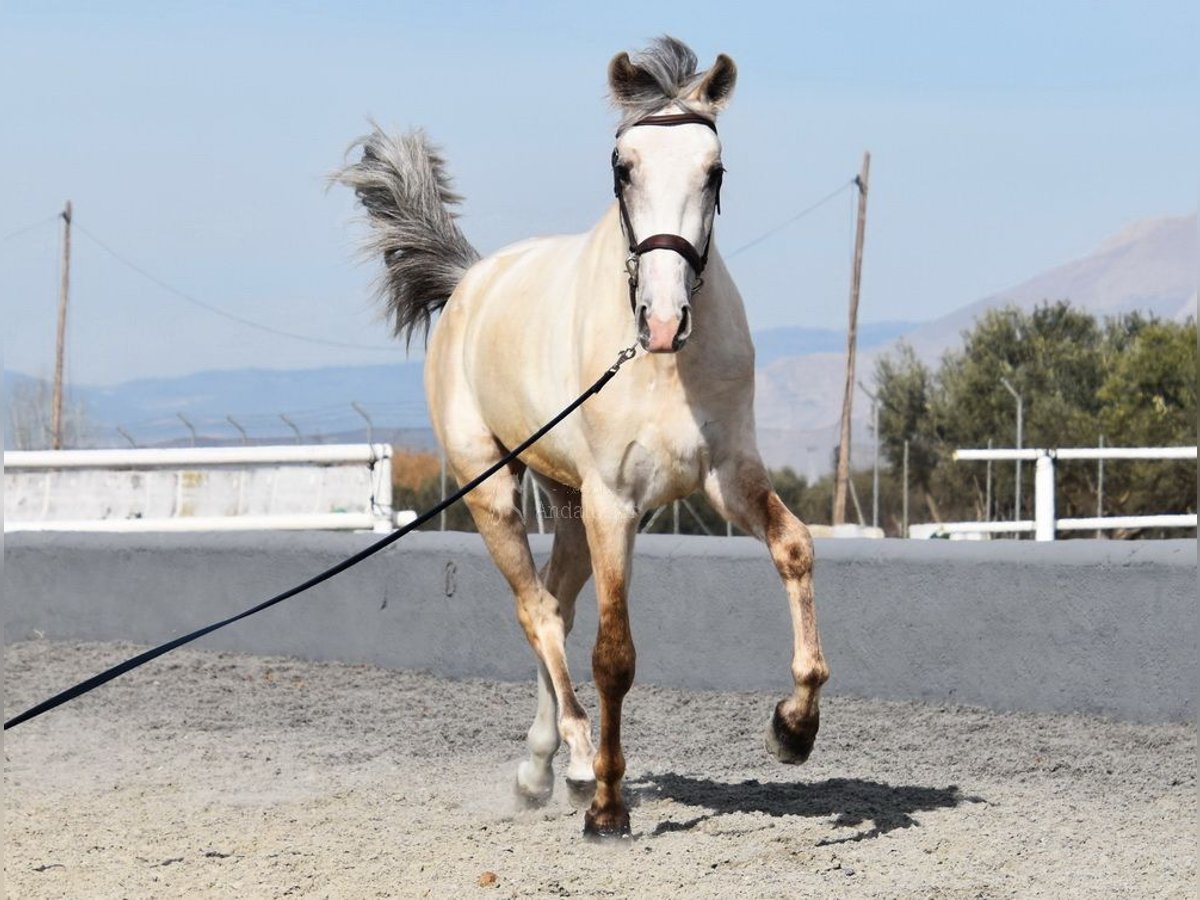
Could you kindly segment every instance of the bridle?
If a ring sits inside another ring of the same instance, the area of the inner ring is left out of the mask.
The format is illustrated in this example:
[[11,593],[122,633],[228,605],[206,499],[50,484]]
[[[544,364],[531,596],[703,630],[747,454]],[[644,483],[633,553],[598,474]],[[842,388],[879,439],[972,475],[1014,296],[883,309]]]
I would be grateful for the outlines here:
[[[640,257],[647,252],[661,249],[670,250],[685,258],[697,277],[691,291],[694,295],[703,284],[702,274],[707,264],[712,237],[711,227],[702,252],[698,251],[692,243],[680,235],[665,233],[651,235],[638,243],[635,235],[623,190],[623,184],[618,168],[619,158],[618,151],[614,148],[611,159],[615,195],[618,201],[622,224],[628,243],[629,254],[626,261],[631,309],[636,309],[636,295]],[[646,116],[626,127],[649,126],[674,126],[688,124],[701,124],[717,133],[715,122],[710,118],[694,113],[678,113]],[[717,215],[721,212],[720,195],[722,170],[717,170],[715,189],[715,210]]]

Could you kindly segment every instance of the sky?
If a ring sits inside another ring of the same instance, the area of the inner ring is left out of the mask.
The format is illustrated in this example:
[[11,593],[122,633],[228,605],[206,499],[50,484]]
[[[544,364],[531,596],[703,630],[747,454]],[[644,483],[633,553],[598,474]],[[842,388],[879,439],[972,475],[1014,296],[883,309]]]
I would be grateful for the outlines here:
[[1133,220],[1195,212],[1200,191],[1200,6],[1193,2],[827,3],[526,2],[393,3],[71,2],[8,0],[0,7],[0,95],[5,115],[0,148],[0,312],[5,368],[44,377],[52,373],[61,230],[55,216],[68,198],[75,206],[67,364],[71,383],[92,385],[226,368],[307,368],[388,363],[405,359],[369,298],[374,266],[354,256],[361,231],[349,193],[324,181],[370,118],[399,129],[422,126],[444,150],[464,203],[461,224],[483,253],[528,236],[588,230],[612,199],[608,162],[615,118],[604,93],[610,56],[668,32],[691,44],[705,67],[722,51],[739,64],[739,85],[721,124],[726,176],[717,240],[744,295],[752,327],[846,327],[855,198],[849,189],[786,227],[778,227],[853,178],[867,149],[872,157],[860,321],[927,321],[1087,252]]

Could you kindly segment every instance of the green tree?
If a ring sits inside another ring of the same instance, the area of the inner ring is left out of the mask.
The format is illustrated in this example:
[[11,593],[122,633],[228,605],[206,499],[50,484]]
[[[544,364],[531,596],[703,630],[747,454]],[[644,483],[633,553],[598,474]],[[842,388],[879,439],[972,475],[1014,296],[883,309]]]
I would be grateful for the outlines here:
[[[909,440],[911,485],[925,493],[930,514],[936,519],[1028,518],[1033,510],[1032,466],[1024,463],[1022,510],[1013,509],[1015,464],[992,464],[992,509],[986,505],[986,467],[981,463],[954,463],[951,456],[956,448],[1015,445],[1017,410],[1003,379],[1023,398],[1025,447],[1095,446],[1102,434],[1110,445],[1194,444],[1196,437],[1197,344],[1194,320],[1179,326],[1134,313],[1101,322],[1062,301],[1044,303],[1028,313],[1014,307],[987,311],[963,337],[963,346],[946,354],[933,372],[905,345],[876,364],[876,386],[883,405],[880,418],[881,439],[895,475],[899,472],[903,442]],[[1105,475],[1114,511],[1148,512],[1195,508],[1195,467],[1156,462],[1108,465]],[[1060,463],[1056,471],[1057,505],[1060,516],[1094,515],[1096,506],[1096,464]]]
[[1197,437],[1197,328],[1194,320],[1181,326],[1170,323],[1156,322],[1142,323],[1120,354],[1116,354],[1097,395],[1103,406],[1101,420],[1106,433],[1127,444],[1130,438],[1147,445],[1193,444]]
[[933,374],[917,356],[911,345],[901,341],[895,358],[883,355],[876,363],[875,380],[878,391],[881,451],[892,461],[902,460],[904,443],[908,441],[910,475],[917,484],[927,489],[932,471],[937,463],[936,436],[931,426],[930,406],[933,389]]
[[[1196,322],[1192,320],[1182,325],[1143,320],[1114,360],[1098,393],[1102,404],[1100,423],[1111,445],[1171,446],[1197,443],[1197,392],[1198,362]],[[1106,470],[1107,514],[1144,514],[1152,512],[1196,512],[1196,465],[1190,461],[1111,462]]]
[[[1017,404],[1000,379],[1005,379],[1023,399],[1023,446],[1052,447],[1094,445],[1097,439],[1098,392],[1104,373],[1103,333],[1092,316],[1061,302],[1043,304],[1029,314],[1013,307],[986,312],[964,337],[964,350],[947,354],[936,377],[937,388],[930,408],[943,451],[935,483],[937,492],[959,511],[968,499],[971,514],[985,517],[985,469],[978,464],[952,464],[950,456],[955,448],[985,447],[990,438],[997,446],[1016,446]],[[1032,489],[1022,492],[1022,508],[1016,515],[1006,499],[1014,496],[1015,466],[994,465],[993,500],[1000,502],[1004,517],[1023,518],[1032,514]],[[1081,499],[1095,492],[1084,470],[1064,470],[1057,481],[1064,514],[1072,514]],[[1023,482],[1032,488],[1031,476]]]

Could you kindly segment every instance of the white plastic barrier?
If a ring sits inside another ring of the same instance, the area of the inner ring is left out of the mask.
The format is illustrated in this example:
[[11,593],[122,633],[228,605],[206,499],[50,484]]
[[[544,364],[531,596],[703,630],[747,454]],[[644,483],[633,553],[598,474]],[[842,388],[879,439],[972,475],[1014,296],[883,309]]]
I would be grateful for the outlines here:
[[295,445],[243,447],[5,452],[4,531],[105,531],[114,532],[331,529],[386,531],[415,517],[410,511],[396,515],[392,509],[391,446],[383,445]]
[[1058,530],[1109,530],[1121,528],[1197,528],[1197,514],[1178,514],[1069,518],[1056,518],[1054,468],[1055,460],[1141,459],[1146,460],[1197,459],[1197,446],[1127,448],[1115,447],[1046,449],[1040,448],[1006,449],[965,449],[954,452],[955,461],[1035,461],[1034,520],[975,522],[928,523],[910,526],[909,536],[913,538],[948,537],[955,539],[980,539],[989,534],[1033,532],[1037,541],[1054,541]]

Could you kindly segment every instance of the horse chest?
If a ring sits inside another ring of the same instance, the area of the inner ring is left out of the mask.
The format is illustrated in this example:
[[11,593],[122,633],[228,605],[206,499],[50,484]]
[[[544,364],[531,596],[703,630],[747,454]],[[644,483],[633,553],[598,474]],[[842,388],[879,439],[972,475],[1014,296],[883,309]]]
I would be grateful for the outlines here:
[[689,412],[659,409],[653,415],[642,418],[622,443],[621,457],[616,469],[613,486],[643,508],[649,508],[689,494],[699,487],[709,467],[711,456],[710,441],[705,429]]

